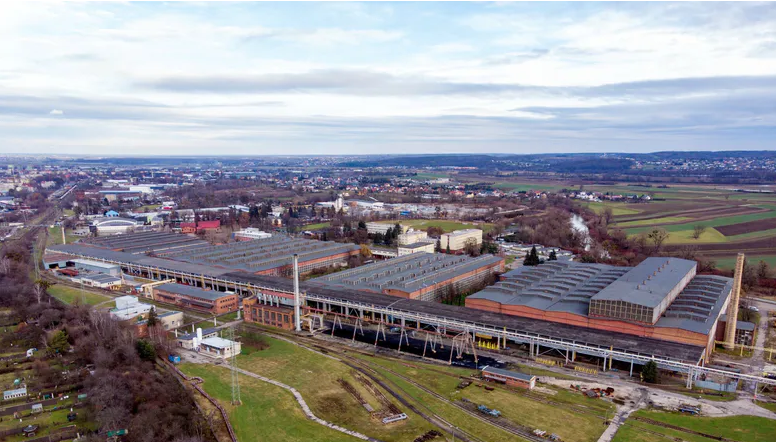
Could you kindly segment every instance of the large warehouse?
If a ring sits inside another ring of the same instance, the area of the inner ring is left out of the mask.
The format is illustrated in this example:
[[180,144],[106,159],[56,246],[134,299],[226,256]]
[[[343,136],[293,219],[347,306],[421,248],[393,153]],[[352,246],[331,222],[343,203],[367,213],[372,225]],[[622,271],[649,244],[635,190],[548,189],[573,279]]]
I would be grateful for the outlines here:
[[368,291],[377,292],[404,298],[427,301],[438,301],[449,295],[457,295],[486,284],[497,274],[504,271],[504,259],[491,255],[484,255],[476,258],[424,252],[419,252],[324,276],[313,280],[327,284]]
[[534,267],[524,266],[502,275],[500,282],[467,298],[466,306],[471,308],[601,330],[653,338],[706,347],[709,353],[713,350],[716,327],[721,314],[726,306],[732,290],[732,279],[718,276],[696,276],[696,262],[675,258],[653,257],[645,260],[636,267],[616,267],[608,265],[553,261]]
[[272,238],[260,239],[222,245],[198,247],[180,250],[160,255],[174,260],[244,271],[261,275],[282,276],[291,276],[292,272],[291,258],[293,254],[299,254],[299,270],[302,275],[318,269],[347,264],[349,258],[361,254],[359,245],[297,239],[281,236],[273,236]]

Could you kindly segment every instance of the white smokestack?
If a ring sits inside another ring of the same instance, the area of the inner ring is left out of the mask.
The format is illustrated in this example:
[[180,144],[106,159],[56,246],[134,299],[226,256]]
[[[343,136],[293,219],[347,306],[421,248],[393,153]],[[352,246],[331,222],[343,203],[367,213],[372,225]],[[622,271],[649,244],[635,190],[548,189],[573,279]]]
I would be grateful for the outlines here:
[[203,340],[202,334],[202,330],[201,328],[197,328],[196,331],[196,335],[197,339],[201,344],[202,338]]
[[293,258],[293,264],[294,286],[294,307],[295,329],[298,333],[301,331],[300,299],[299,284],[299,278],[298,255],[294,253]]

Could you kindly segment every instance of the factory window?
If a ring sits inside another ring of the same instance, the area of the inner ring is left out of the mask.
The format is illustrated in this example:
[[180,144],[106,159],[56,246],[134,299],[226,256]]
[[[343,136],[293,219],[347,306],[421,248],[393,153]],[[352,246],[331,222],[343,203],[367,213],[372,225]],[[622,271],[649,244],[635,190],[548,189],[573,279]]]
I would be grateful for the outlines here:
[[271,314],[271,320],[274,321],[276,320],[276,313],[274,312],[269,313]]

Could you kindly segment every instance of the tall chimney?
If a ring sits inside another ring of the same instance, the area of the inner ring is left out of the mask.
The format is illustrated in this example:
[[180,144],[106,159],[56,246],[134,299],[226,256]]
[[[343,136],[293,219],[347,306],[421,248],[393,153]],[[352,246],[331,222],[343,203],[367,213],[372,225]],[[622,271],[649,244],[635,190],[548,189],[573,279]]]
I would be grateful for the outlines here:
[[742,253],[738,253],[736,263],[734,274],[734,280],[726,316],[726,326],[724,342],[724,347],[727,349],[733,349],[735,344],[735,333],[737,325],[737,319],[742,277],[743,272],[745,255]]
[[62,244],[64,245],[66,244],[65,229],[64,225],[61,226]]
[[293,264],[294,286],[294,307],[295,329],[297,332],[301,332],[300,296],[299,287],[299,276],[298,259],[298,255],[294,253],[293,258]]

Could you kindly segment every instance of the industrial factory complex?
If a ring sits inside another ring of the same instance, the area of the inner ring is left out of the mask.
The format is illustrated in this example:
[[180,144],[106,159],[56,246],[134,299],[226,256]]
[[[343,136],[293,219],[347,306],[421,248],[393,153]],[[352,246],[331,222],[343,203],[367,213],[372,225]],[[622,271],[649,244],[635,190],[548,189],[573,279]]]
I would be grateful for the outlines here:
[[696,262],[674,258],[651,257],[634,267],[616,267],[607,265],[554,261],[531,267],[518,268],[503,275],[500,282],[467,298],[466,305],[471,308],[582,327],[652,338],[705,347],[708,355],[713,350],[717,323],[731,295],[733,279],[716,276],[696,276]]
[[[527,346],[532,357],[552,351],[569,362],[578,360],[577,355],[602,361],[604,369],[617,363],[633,372],[633,366],[655,361],[661,368],[686,373],[689,384],[701,375],[734,375],[729,371],[704,367],[713,349],[717,326],[730,301],[737,304],[739,281],[717,276],[696,275],[696,262],[674,258],[650,258],[633,268],[553,260],[535,267],[521,267],[501,275],[498,282],[476,293],[504,271],[504,259],[490,255],[471,257],[420,252],[357,267],[294,284],[294,258],[298,259],[298,277],[313,270],[348,264],[349,258],[360,255],[360,246],[276,236],[214,246],[185,235],[146,233],[114,236],[103,240],[47,247],[46,255],[57,260],[45,266],[60,269],[83,259],[119,267],[122,274],[169,282],[155,287],[153,294],[181,307],[183,300],[206,305],[203,310],[220,313],[243,307],[246,321],[288,329],[318,329],[324,326],[371,326],[377,331],[392,326],[403,336],[408,330],[449,338],[491,338],[500,349],[510,342]],[[451,291],[459,293],[471,291],[465,307],[439,303]],[[732,342],[736,324],[732,322],[725,337]],[[754,381],[761,377],[743,376]]]
[[415,300],[438,301],[450,294],[456,295],[478,288],[493,278],[495,273],[504,272],[504,262],[502,258],[491,255],[485,255],[475,258],[423,252],[419,252],[320,277],[316,281],[348,288],[381,293]]

